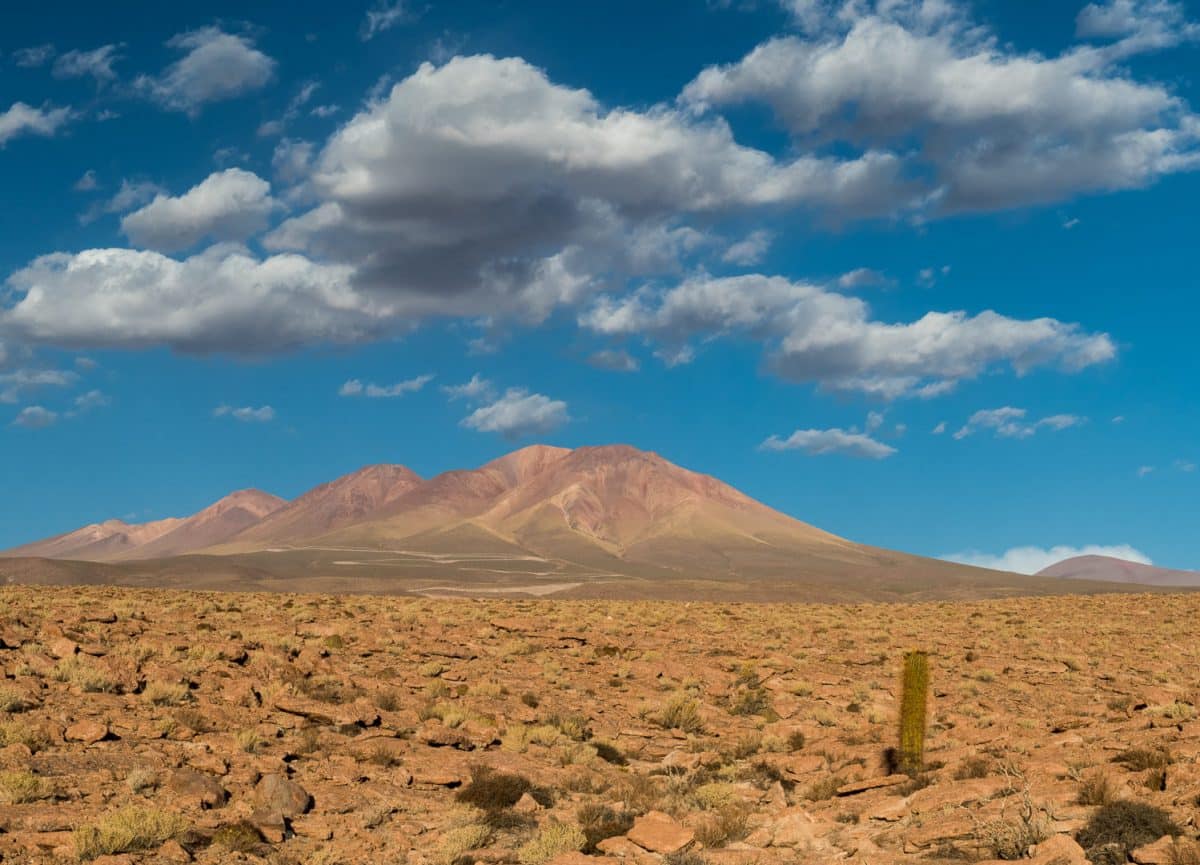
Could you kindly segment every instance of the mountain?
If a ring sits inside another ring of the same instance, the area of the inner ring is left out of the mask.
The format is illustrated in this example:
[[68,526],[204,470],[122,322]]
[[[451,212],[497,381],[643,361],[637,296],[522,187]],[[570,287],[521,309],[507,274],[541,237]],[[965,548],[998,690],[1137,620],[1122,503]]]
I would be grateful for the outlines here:
[[190,552],[222,542],[260,521],[285,503],[283,499],[258,490],[241,490],[225,497],[190,517],[168,519],[142,524],[129,524],[119,520],[110,520],[6,551],[5,557],[33,557],[104,562],[168,557]]
[[1200,586],[1200,571],[1174,570],[1124,560],[1107,556],[1085,555],[1065,560],[1042,570],[1038,576],[1066,579],[1112,582],[1145,586],[1162,586],[1187,587]]
[[131,585],[298,591],[605,597],[831,601],[993,597],[1005,595],[1120,590],[1120,584],[1087,580],[1034,577],[986,570],[857,544],[780,513],[715,478],[676,465],[656,454],[621,445],[569,449],[538,445],[520,449],[474,469],[449,471],[426,480],[400,465],[372,465],[314,488],[290,503],[256,490],[236,493],[191,517],[137,526],[113,520],[9,551],[0,560],[0,582],[122,583]]
[[314,488],[293,501],[282,505],[235,536],[225,538],[241,549],[257,549],[265,545],[296,544],[371,517],[406,492],[424,483],[418,475],[402,465],[372,465]]

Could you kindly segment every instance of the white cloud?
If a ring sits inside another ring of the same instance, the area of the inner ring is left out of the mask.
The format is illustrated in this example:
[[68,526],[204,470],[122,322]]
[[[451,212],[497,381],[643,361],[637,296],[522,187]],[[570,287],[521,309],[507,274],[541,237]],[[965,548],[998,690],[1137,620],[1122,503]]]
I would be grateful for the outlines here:
[[43,44],[16,50],[12,55],[14,63],[18,66],[24,68],[37,68],[43,66],[55,56],[56,50],[53,44]]
[[873,152],[849,161],[805,155],[786,161],[738,144],[723,120],[696,120],[678,109],[660,105],[643,111],[605,108],[588,92],[552,83],[542,71],[521,60],[486,56],[456,57],[440,67],[427,62],[339,129],[315,159],[310,184],[320,203],[267,235],[266,244],[356,265],[356,283],[377,292],[403,296],[413,315],[515,316],[532,323],[591,294],[607,278],[678,271],[681,259],[700,249],[704,234],[685,223],[689,217],[710,219],[750,207],[774,205],[872,211],[891,183],[892,159]]
[[885,416],[884,412],[874,411],[869,411],[865,425],[866,432],[873,432],[881,427],[884,421]]
[[223,241],[242,240],[264,229],[271,213],[281,206],[270,194],[270,184],[251,172],[238,168],[230,168],[213,174],[181,196],[156,195],[151,202],[121,219],[121,229],[135,244],[160,251],[170,252],[191,247],[206,238]]
[[1168,0],[1106,0],[1099,3],[1090,3],[1080,10],[1076,19],[1077,36],[1095,39],[1116,39],[1121,53],[1169,47],[1184,41],[1200,37],[1200,26],[1187,20],[1182,4]]
[[368,41],[377,35],[390,29],[410,17],[407,7],[407,0],[381,0],[375,6],[367,11],[360,30],[360,36],[363,41]]
[[[15,403],[27,392],[47,387],[68,387],[76,383],[79,377],[76,373],[66,370],[44,369],[17,369],[10,372],[0,372],[0,403]],[[5,359],[0,355],[0,360]]]
[[857,268],[840,276],[837,281],[838,287],[851,290],[857,288],[892,285],[892,281],[881,272],[868,268]]
[[1047,319],[1016,320],[988,310],[973,316],[963,312],[929,312],[914,322],[892,323],[872,319],[867,302],[811,283],[753,274],[722,278],[699,275],[661,293],[643,291],[619,298],[602,297],[579,318],[583,326],[610,336],[642,334],[660,339],[674,358],[696,335],[745,334],[766,342],[770,367],[779,375],[793,381],[816,382],[826,389],[870,393],[884,398],[936,396],[997,366],[1007,365],[1020,375],[1042,365],[1073,371],[1112,359],[1117,349],[1106,334],[1087,334],[1078,325]]
[[945,421],[941,421],[933,428],[932,433],[934,435],[941,435],[945,433],[947,429],[947,424]]
[[1036,421],[1026,421],[1027,410],[1015,407],[1007,406],[999,408],[977,411],[970,417],[964,426],[954,433],[954,438],[960,440],[980,430],[987,429],[994,430],[997,437],[1012,438],[1027,438],[1033,436],[1039,429],[1046,428],[1056,432],[1085,423],[1087,418],[1068,414],[1059,414],[1046,417]]
[[163,190],[157,184],[147,181],[133,181],[123,179],[119,190],[109,199],[95,203],[80,215],[80,223],[87,225],[106,214],[122,213],[144,204],[160,194]]
[[339,390],[339,395],[344,397],[351,396],[365,396],[369,398],[392,398],[419,391],[435,377],[431,374],[425,374],[387,386],[381,386],[374,384],[363,384],[359,379],[351,379],[344,383]]
[[460,422],[463,426],[483,432],[496,432],[510,439],[551,432],[570,420],[565,402],[519,388],[509,388],[501,398],[474,411]]
[[773,240],[773,236],[771,232],[764,230],[757,230],[752,232],[743,239],[729,246],[722,255],[722,261],[738,265],[753,265],[759,263],[768,251]]
[[73,190],[81,192],[87,192],[96,190],[99,186],[94,169],[89,169],[73,184]]
[[0,148],[4,147],[10,140],[22,135],[37,135],[45,137],[51,137],[74,116],[70,108],[47,106],[40,108],[31,106],[22,102],[16,102],[8,109],[0,113]]
[[460,385],[444,386],[442,389],[451,401],[461,399],[471,402],[494,399],[495,393],[494,385],[488,380],[475,373],[468,382]]
[[972,551],[940,556],[945,560],[981,567],[1024,574],[1035,574],[1055,564],[1074,557],[1087,555],[1106,556],[1149,565],[1153,563],[1147,555],[1129,545],[1122,544],[1109,546],[1101,545],[1088,545],[1080,547],[1061,545],[1046,549],[1033,546],[1015,547],[998,555]]
[[77,411],[82,413],[93,409],[107,406],[111,403],[111,399],[101,391],[96,388],[76,397],[73,401]]
[[72,78],[91,77],[100,85],[111,83],[117,76],[112,67],[114,63],[120,59],[118,52],[122,46],[115,44],[108,44],[89,51],[72,50],[58,57],[53,65],[52,74],[59,78]]
[[625,372],[633,372],[638,370],[640,366],[637,359],[624,350],[609,350],[594,351],[588,358],[588,362],[591,366],[612,371]]
[[29,429],[40,429],[53,425],[58,419],[58,414],[39,405],[24,407],[13,420],[12,425]]
[[1197,468],[1197,464],[1193,461],[1182,459],[1178,459],[1174,461],[1173,466],[1177,471],[1185,473],[1191,473],[1195,472]]
[[272,156],[272,167],[276,177],[285,183],[293,183],[303,179],[310,173],[314,147],[311,142],[285,138],[280,141],[276,146]]
[[[919,185],[917,193],[892,199],[892,210],[928,215],[1018,207],[1062,200],[1081,193],[1141,187],[1168,173],[1195,168],[1200,162],[1198,120],[1167,85],[1136,80],[1120,62],[1134,51],[1165,47],[1170,41],[1146,36],[1147,28],[1113,46],[1076,45],[1053,57],[1016,50],[968,18],[965,5],[948,0],[854,0],[793,2],[807,35],[778,37],[762,43],[737,63],[706,68],[683,90],[682,101],[698,112],[749,102],[766,103],[803,146],[833,145],[852,150],[896,148],[902,152],[906,176]],[[1105,3],[1105,9],[1177,7],[1159,0]],[[1099,17],[1085,10],[1081,22]]]
[[865,434],[835,428],[826,430],[812,429],[798,429],[785,439],[772,435],[760,445],[762,449],[775,451],[794,450],[802,450],[810,455],[844,454],[850,456],[873,459],[884,459],[897,453],[896,449]]
[[266,405],[258,408],[250,407],[233,407],[226,405],[222,405],[214,410],[213,414],[217,417],[229,416],[241,422],[262,423],[269,422],[275,419],[276,413],[272,406]]
[[1136,473],[1138,478],[1143,478],[1149,475],[1155,471],[1155,466],[1143,465],[1138,468]]
[[158,76],[140,76],[136,82],[136,87],[164,107],[194,115],[207,103],[230,99],[265,86],[273,78],[276,62],[256,48],[249,37],[226,33],[216,27],[206,27],[176,35],[167,42],[167,46],[186,52],[182,58],[168,67]]
[[318,264],[298,255],[276,255],[261,260],[242,248],[219,246],[180,261],[155,252],[120,249],[99,249],[44,255],[9,277],[7,284],[16,302],[0,312],[0,330],[30,343],[82,348],[142,348],[161,345],[192,354],[222,351],[243,355],[267,354],[317,343],[353,343],[396,332],[389,306],[355,292],[349,285],[350,270],[343,266]]

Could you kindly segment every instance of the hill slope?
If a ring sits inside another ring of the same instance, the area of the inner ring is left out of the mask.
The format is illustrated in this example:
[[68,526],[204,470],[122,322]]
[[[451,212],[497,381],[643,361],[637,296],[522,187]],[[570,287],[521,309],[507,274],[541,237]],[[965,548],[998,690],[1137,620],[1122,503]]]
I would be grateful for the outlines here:
[[1124,560],[1106,556],[1086,555],[1065,560],[1042,570],[1038,576],[1068,579],[1113,582],[1142,586],[1166,586],[1187,587],[1200,586],[1200,571],[1173,570]]

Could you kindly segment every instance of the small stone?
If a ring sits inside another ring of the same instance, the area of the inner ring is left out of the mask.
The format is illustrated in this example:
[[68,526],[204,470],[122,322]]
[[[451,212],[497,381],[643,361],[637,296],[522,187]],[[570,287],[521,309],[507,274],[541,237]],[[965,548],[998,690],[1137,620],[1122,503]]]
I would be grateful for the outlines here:
[[180,769],[171,774],[165,788],[174,797],[188,804],[205,809],[221,807],[227,800],[229,793],[211,776],[193,769]]
[[71,725],[65,730],[64,737],[67,741],[77,741],[86,744],[90,744],[101,741],[109,735],[109,729],[106,723],[94,720],[83,720]]
[[255,791],[256,801],[261,811],[280,814],[287,819],[306,813],[312,804],[312,797],[301,785],[278,774],[267,774],[259,782]]
[[695,835],[694,830],[684,826],[665,813],[652,811],[636,819],[632,828],[626,833],[626,837],[645,850],[666,855],[674,853],[687,847],[693,842]]

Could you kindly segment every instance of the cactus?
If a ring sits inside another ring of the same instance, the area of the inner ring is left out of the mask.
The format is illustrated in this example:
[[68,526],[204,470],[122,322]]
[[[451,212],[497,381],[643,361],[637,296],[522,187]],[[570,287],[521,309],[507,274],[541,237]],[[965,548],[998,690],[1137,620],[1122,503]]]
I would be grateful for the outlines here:
[[929,681],[928,658],[926,652],[913,650],[905,654],[900,713],[900,734],[898,758],[898,769],[913,776],[920,772],[924,765],[924,742],[926,727],[927,697]]

